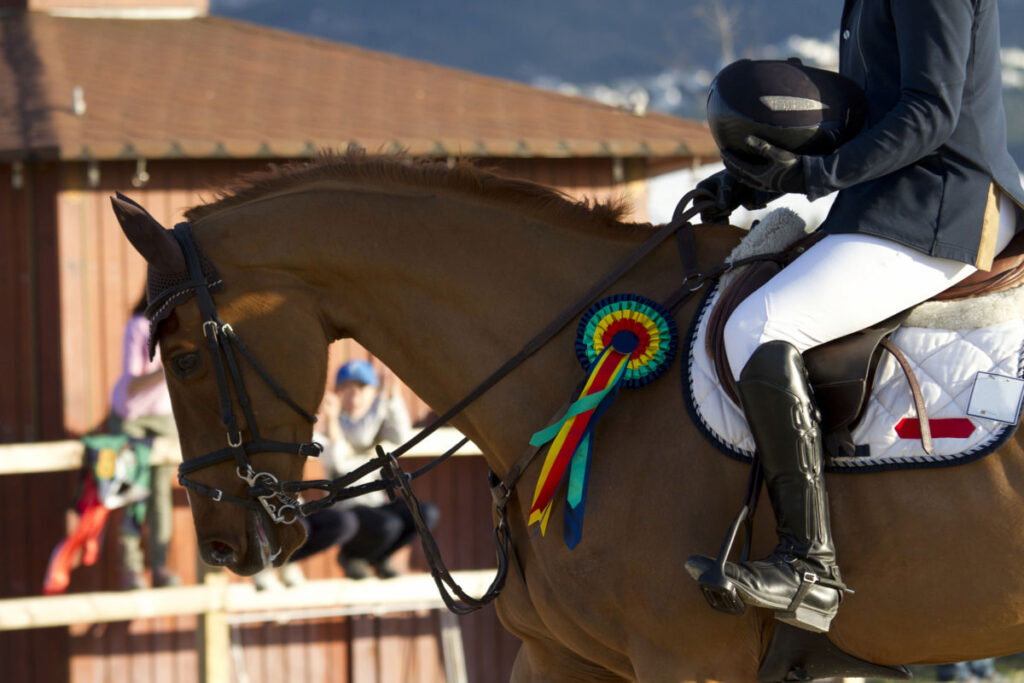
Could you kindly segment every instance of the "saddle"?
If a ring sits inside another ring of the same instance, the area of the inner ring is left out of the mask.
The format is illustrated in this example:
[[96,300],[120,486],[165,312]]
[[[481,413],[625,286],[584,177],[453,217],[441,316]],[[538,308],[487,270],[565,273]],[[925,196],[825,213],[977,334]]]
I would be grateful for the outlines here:
[[[822,418],[821,423],[826,449],[833,455],[852,455],[854,446],[849,431],[859,418],[871,394],[872,382],[881,354],[888,350],[902,367],[908,379],[921,427],[921,441],[926,452],[932,452],[931,439],[923,396],[908,362],[889,339],[913,309],[908,309],[880,323],[807,351],[803,356]],[[736,404],[740,403],[733,375],[725,353],[723,334],[726,321],[738,305],[783,268],[824,236],[813,232],[768,259],[751,264],[731,282],[721,295],[710,315],[705,343],[723,389]],[[990,271],[979,271],[934,297],[929,301],[948,301],[971,298],[1011,289],[1024,283],[1024,232],[1019,232],[996,258]]]

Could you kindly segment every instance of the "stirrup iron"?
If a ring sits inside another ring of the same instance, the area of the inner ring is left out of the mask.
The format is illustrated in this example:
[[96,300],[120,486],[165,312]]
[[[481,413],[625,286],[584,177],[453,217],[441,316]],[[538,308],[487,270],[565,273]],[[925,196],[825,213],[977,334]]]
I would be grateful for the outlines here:
[[745,504],[733,522],[723,542],[715,565],[704,572],[698,579],[698,586],[709,605],[716,610],[732,615],[739,616],[745,612],[746,605],[741,598],[733,582],[725,573],[725,566],[741,526],[748,516],[749,507]]

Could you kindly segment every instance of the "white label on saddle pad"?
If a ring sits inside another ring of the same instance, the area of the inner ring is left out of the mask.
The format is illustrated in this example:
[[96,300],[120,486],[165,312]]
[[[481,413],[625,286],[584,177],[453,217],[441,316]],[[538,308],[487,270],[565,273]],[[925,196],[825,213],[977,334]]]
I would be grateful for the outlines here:
[[1012,424],[1016,424],[1020,415],[1022,398],[1024,398],[1024,380],[1012,377],[984,372],[979,372],[976,376],[966,413],[971,416]]

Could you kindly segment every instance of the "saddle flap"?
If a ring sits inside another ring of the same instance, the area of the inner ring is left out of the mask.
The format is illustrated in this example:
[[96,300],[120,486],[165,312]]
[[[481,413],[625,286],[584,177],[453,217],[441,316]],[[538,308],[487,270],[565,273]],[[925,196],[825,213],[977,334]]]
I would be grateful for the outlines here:
[[732,401],[740,405],[737,388],[724,346],[724,327],[731,314],[740,303],[781,270],[781,265],[775,261],[760,261],[749,265],[725,290],[710,315],[705,343],[708,355],[712,360],[722,388]]
[[805,364],[815,397],[822,415],[822,430],[827,433],[842,429],[852,424],[859,415],[870,393],[871,381],[882,349],[881,342],[899,327],[910,311],[905,311],[867,328],[811,349],[804,353]]

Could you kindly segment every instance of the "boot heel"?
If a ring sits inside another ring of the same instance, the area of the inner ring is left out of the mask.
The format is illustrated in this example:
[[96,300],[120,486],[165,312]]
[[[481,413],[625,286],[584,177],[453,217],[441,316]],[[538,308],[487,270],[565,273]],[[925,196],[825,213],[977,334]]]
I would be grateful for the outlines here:
[[827,633],[836,613],[825,613],[802,605],[791,611],[776,611],[775,616],[776,620],[805,630],[822,633]]

